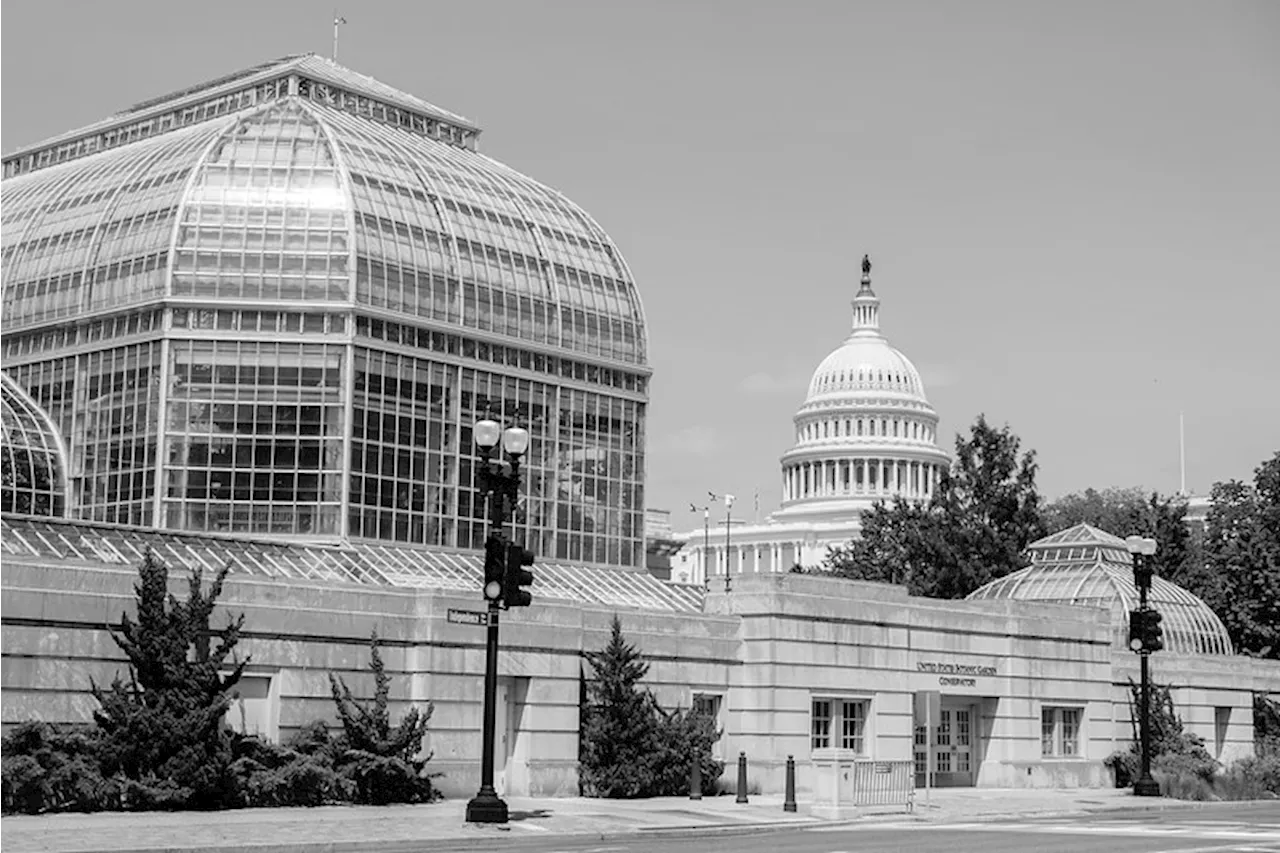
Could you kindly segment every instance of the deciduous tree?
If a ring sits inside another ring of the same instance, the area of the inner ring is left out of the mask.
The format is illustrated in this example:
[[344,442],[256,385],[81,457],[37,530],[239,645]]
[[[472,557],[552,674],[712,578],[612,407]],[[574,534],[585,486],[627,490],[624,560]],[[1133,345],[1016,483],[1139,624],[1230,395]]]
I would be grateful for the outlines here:
[[1084,522],[1121,538],[1133,535],[1150,537],[1158,541],[1153,568],[1162,577],[1194,591],[1205,583],[1205,574],[1201,551],[1185,521],[1187,501],[1179,496],[1163,496],[1153,491],[1149,493],[1140,487],[1126,488],[1111,487],[1100,491],[1090,488],[1080,493],[1068,494],[1043,506],[1042,516],[1048,533],[1055,533]]
[[1203,589],[1197,591],[1222,619],[1238,652],[1262,657],[1280,658],[1280,451],[1256,469],[1253,485],[1234,480],[1215,484],[1211,492],[1211,504],[1207,519],[1204,549],[1209,578]]
[[977,588],[1022,566],[1022,553],[1029,543],[1045,534],[1040,514],[1040,499],[1034,483],[1037,469],[1034,450],[1019,455],[1020,440],[1008,426],[995,429],[980,414],[967,437],[957,435],[955,460],[927,505],[898,498],[891,504],[879,503],[863,516],[861,538],[830,550],[820,570],[841,576],[906,584],[914,594],[940,598],[961,598]]

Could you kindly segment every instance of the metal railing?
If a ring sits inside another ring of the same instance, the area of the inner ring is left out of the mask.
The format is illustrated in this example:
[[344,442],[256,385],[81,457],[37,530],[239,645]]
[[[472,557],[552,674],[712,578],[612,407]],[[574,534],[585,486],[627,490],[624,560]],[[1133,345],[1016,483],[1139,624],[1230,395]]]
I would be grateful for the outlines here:
[[887,761],[859,759],[853,762],[852,797],[854,806],[904,805],[908,812],[913,811],[914,804],[915,782],[913,760],[893,760]]

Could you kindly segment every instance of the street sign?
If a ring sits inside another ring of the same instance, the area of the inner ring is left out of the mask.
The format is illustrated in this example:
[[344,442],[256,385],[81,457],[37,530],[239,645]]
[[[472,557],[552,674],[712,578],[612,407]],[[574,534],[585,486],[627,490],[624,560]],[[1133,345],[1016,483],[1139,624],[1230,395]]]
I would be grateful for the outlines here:
[[489,623],[489,612],[464,610],[449,608],[447,611],[447,621],[451,623],[466,624],[481,626],[487,626]]

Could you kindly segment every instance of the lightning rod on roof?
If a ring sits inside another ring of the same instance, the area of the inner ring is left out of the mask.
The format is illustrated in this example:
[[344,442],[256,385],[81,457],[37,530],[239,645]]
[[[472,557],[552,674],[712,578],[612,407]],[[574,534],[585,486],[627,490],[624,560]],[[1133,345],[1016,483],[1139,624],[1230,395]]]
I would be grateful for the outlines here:
[[338,14],[338,11],[335,7],[333,18],[333,41],[331,58],[336,62],[338,58],[339,36],[339,26],[347,23],[346,19]]

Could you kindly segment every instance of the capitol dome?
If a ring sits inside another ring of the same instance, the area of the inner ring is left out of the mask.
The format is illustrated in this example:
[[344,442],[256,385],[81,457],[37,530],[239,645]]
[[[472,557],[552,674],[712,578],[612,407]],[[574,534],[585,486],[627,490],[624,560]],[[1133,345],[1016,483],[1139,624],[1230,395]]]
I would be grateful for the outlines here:
[[[1100,607],[1111,612],[1114,648],[1128,650],[1129,613],[1139,606],[1139,593],[1133,578],[1132,558],[1123,539],[1083,523],[1041,539],[1027,547],[1032,565],[987,584],[967,596],[972,600],[999,599]],[[1165,649],[1174,653],[1208,655],[1232,655],[1232,643],[1223,622],[1204,601],[1187,590],[1157,575],[1153,576],[1148,601],[1162,614]]]
[[936,445],[938,417],[927,398],[920,374],[909,358],[890,345],[879,326],[879,299],[872,289],[870,258],[864,258],[861,286],[854,298],[852,328],[846,340],[820,362],[810,381],[806,398],[795,416],[796,443],[782,458],[784,489],[782,507],[774,518],[819,517],[834,521],[858,515],[877,501],[901,497],[921,501],[929,499],[950,457]]

